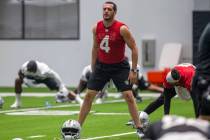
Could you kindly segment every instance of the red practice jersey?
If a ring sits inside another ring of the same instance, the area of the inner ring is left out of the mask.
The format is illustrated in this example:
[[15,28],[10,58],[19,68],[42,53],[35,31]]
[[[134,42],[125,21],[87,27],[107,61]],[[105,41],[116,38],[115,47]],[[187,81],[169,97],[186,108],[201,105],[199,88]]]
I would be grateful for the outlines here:
[[106,28],[103,23],[103,21],[99,21],[97,24],[96,31],[96,37],[97,45],[99,46],[98,55],[98,60],[103,63],[110,64],[118,63],[123,61],[125,57],[125,42],[123,38],[120,34],[120,27],[126,24],[124,24],[118,21],[114,21],[114,22],[111,26]]
[[[177,65],[173,68],[176,69],[179,73],[181,78],[179,82],[179,86],[186,88],[190,93],[191,89],[191,84],[193,77],[195,73],[195,66],[189,63],[185,63]],[[165,89],[166,88],[171,88],[174,86],[172,85],[166,81],[166,79],[165,77],[163,85]]]

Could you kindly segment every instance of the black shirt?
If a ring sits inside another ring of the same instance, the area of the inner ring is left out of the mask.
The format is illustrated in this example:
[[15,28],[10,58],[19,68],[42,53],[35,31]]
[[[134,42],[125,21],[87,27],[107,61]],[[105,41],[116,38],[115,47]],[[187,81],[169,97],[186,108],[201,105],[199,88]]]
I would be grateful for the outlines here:
[[201,35],[199,42],[199,45],[198,52],[199,50],[198,54],[199,52],[198,61],[198,65],[196,67],[196,73],[197,73],[204,76],[210,77],[210,23],[208,23]]

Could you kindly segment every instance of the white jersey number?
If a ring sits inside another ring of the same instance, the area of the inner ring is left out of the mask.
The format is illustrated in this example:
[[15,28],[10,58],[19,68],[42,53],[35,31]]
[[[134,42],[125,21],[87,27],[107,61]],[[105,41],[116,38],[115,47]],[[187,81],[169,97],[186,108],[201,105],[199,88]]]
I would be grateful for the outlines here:
[[109,35],[106,35],[102,40],[100,44],[100,48],[106,52],[107,53],[109,53],[110,49],[109,44]]

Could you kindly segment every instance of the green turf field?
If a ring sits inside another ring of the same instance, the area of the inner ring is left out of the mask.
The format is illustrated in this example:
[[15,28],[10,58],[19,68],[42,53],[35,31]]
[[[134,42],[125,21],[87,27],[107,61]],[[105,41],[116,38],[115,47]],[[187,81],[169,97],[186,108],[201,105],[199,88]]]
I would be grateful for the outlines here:
[[[16,140],[13,138],[20,138],[24,140],[61,140],[60,129],[63,122],[68,119],[77,119],[77,115],[56,115],[56,113],[49,115],[23,115],[26,110],[29,109],[36,112],[41,111],[67,111],[67,113],[73,111],[79,111],[79,106],[74,103],[55,103],[54,97],[23,97],[22,100],[23,107],[19,110],[12,110],[8,107],[14,102],[14,97],[3,97],[5,101],[3,108],[4,109],[0,109],[0,140]],[[134,140],[138,139],[134,131],[136,130],[131,127],[126,126],[125,124],[130,118],[128,114],[127,106],[125,102],[115,102],[113,103],[106,103],[97,105],[93,105],[92,110],[93,111],[88,117],[82,129],[81,136],[82,139],[93,138],[93,139],[116,140]],[[182,115],[188,117],[193,117],[193,110],[191,101],[185,101],[177,99],[173,99],[171,106],[171,114],[175,114]],[[161,118],[162,116],[163,108],[160,108],[149,116],[152,122]],[[145,100],[141,103],[138,103],[139,110],[141,110],[153,100],[151,99]],[[45,107],[45,102],[47,101],[52,105],[48,108]],[[114,100],[118,100],[120,99],[109,98],[108,101]],[[11,113],[13,113],[24,113],[17,115]],[[108,113],[119,113],[112,115],[106,113]],[[119,137],[118,134],[126,134]],[[100,138],[104,136],[109,136],[106,138]],[[106,114],[99,114],[104,113]]]

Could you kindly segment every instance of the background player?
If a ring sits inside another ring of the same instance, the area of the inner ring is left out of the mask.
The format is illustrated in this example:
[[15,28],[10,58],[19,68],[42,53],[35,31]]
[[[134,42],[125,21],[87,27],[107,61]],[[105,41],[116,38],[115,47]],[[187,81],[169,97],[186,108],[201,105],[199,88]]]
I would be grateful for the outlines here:
[[210,94],[210,85],[207,89],[201,92],[199,92],[203,95],[201,99],[202,100],[200,108],[201,110],[200,114],[199,119],[188,119],[183,117],[177,116],[168,116],[168,115],[164,117],[159,121],[154,123],[147,129],[146,134],[144,139],[149,140],[176,140],[205,140],[210,139],[210,131],[209,116],[207,116],[205,111],[209,108],[210,104],[210,98],[209,100]]
[[[163,86],[164,88],[163,94],[162,94],[154,101],[147,106],[144,110],[145,111],[140,112],[140,118],[145,127],[147,127],[148,123],[148,115],[155,111],[157,109],[164,104],[164,114],[166,115],[170,113],[170,103],[172,98],[176,95],[178,95],[181,99],[188,100],[189,100],[191,96],[194,101],[196,99],[192,96],[191,95],[191,85],[192,81],[195,71],[195,66],[189,63],[183,63],[173,67],[171,71],[169,72],[164,80]],[[133,125],[133,124],[132,120],[125,124],[129,125]],[[195,101],[194,107],[196,106],[196,102]],[[196,108],[195,110],[195,114],[197,114],[196,112]]]
[[[87,90],[87,84],[91,74],[92,74],[92,72],[91,65],[87,65],[89,66],[85,66],[82,72],[82,74],[80,78],[79,84],[78,85],[74,91],[77,95],[80,95],[86,88]],[[100,91],[99,91],[96,101],[97,104],[101,104],[103,101],[103,100],[107,95],[107,89],[110,83],[108,82],[107,82],[103,89]]]
[[71,90],[70,93],[62,81],[59,75],[54,71],[48,67],[45,63],[33,60],[31,60],[26,62],[25,62],[20,69],[18,73],[18,77],[15,80],[15,97],[16,97],[15,101],[11,106],[11,108],[16,108],[21,107],[21,98],[22,88],[22,84],[24,84],[30,87],[33,86],[35,86],[41,84],[45,84],[50,90],[54,90],[57,91],[56,100],[58,102],[70,101],[69,100],[69,99],[73,100],[75,99],[78,103],[82,103],[82,99],[78,96],[76,96]]

